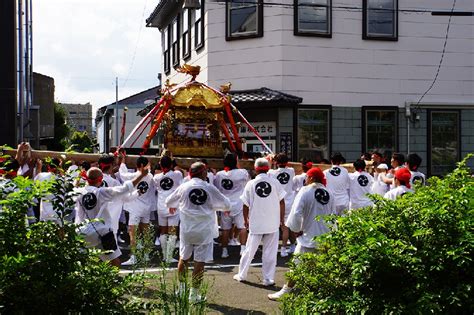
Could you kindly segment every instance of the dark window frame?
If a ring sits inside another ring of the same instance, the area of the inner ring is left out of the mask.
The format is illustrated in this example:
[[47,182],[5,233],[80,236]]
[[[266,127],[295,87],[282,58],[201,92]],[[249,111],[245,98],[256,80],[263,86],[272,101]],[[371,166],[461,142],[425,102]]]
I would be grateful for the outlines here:
[[295,107],[293,113],[293,128],[294,142],[293,149],[295,161],[299,161],[302,157],[299,153],[299,145],[298,141],[299,137],[298,125],[299,123],[298,114],[299,110],[324,110],[328,111],[328,156],[328,160],[332,153],[332,128],[333,124],[332,119],[332,105],[300,105]]
[[[180,42],[181,38],[180,29],[180,16],[178,15],[173,21],[171,24],[172,31],[171,34],[172,36],[170,40],[171,40],[171,46],[172,54],[171,52],[172,58],[172,63],[173,67],[178,67],[180,63]],[[176,39],[174,42],[173,39],[175,29],[174,25],[176,24]]]
[[226,41],[238,40],[242,39],[257,38],[263,37],[264,31],[263,29],[264,25],[263,21],[264,17],[264,9],[263,0],[257,0],[256,6],[257,14],[257,28],[256,32],[247,34],[235,35],[231,34],[230,29],[231,16],[230,15],[230,4],[233,0],[226,0],[226,5],[225,9],[226,9],[225,17],[226,37]]
[[[196,10],[200,10],[200,18],[195,20],[193,24],[194,28],[194,41],[195,51],[199,51],[203,49],[205,44],[204,45],[205,41],[204,37],[205,35],[204,28],[205,4],[205,0],[201,0],[200,2],[201,8]],[[199,43],[199,36],[197,35],[200,35],[201,40]]]
[[171,46],[171,37],[170,39],[171,31],[171,25],[168,25],[163,34],[165,40],[164,41],[165,48],[163,52],[163,56],[164,62],[163,61],[164,72],[165,74],[169,74],[171,69],[171,60],[170,56]]
[[[395,106],[363,106],[361,110],[362,117],[361,122],[362,120],[362,143],[361,152],[369,152],[369,149],[367,147],[367,111],[390,111],[395,112],[395,132],[396,130],[395,139],[395,144],[394,142],[395,147],[392,153],[398,152],[399,148],[400,148],[399,143],[399,108]],[[386,152],[379,152],[383,154]]]
[[[181,38],[182,36],[182,55],[184,60],[188,60],[191,56],[191,31],[190,33],[191,27],[191,13],[190,9],[185,9],[187,10],[183,10],[182,19],[183,25]],[[187,29],[184,29],[184,21],[187,20]],[[185,16],[185,12],[186,14],[188,16]]]
[[327,16],[328,26],[328,31],[327,33],[323,33],[318,31],[300,31],[299,28],[299,0],[294,0],[294,35],[297,36],[320,37],[328,38],[332,38],[332,0],[327,0],[328,2],[327,10],[328,10]]
[[461,123],[461,111],[458,109],[448,109],[450,108],[443,109],[439,109],[427,108],[427,151],[426,149],[427,156],[427,176],[440,175],[438,174],[433,174],[432,169],[432,156],[431,152],[432,144],[432,113],[456,113],[458,116],[457,125],[458,123],[457,137],[458,149],[456,153],[458,162],[461,158],[462,154],[461,150],[462,146],[461,139],[462,141],[461,132],[462,128]]
[[398,16],[399,11],[398,0],[393,0],[395,3],[394,24],[395,22],[394,28],[394,32],[395,33],[390,36],[376,35],[372,35],[368,34],[367,21],[368,23],[368,5],[367,1],[371,1],[369,0],[363,0],[362,21],[363,27],[362,34],[362,38],[365,40],[370,40],[393,41],[398,41],[398,30],[399,20]]

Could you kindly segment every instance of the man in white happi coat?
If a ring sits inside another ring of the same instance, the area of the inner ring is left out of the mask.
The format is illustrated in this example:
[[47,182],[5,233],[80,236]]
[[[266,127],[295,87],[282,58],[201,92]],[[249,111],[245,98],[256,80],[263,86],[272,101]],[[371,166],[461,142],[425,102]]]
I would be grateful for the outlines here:
[[214,184],[222,194],[229,198],[231,202],[231,210],[229,214],[223,214],[221,217],[222,237],[221,241],[222,245],[222,258],[228,258],[229,256],[227,247],[229,242],[229,236],[233,223],[239,231],[239,236],[241,247],[241,255],[245,249],[245,247],[247,234],[244,222],[243,211],[243,204],[240,198],[246,185],[250,178],[247,170],[238,168],[238,162],[236,154],[229,153],[224,158],[224,170],[218,172],[215,177]]
[[247,246],[240,259],[239,270],[238,274],[234,275],[233,279],[239,281],[246,281],[248,270],[261,241],[263,245],[262,261],[263,285],[268,286],[274,285],[274,278],[277,259],[279,232],[279,227],[283,225],[285,210],[285,203],[284,198],[286,193],[279,182],[274,178],[268,175],[269,163],[265,158],[260,158],[256,160],[254,165],[257,176],[252,180],[248,182],[241,197],[243,204],[243,210],[245,223],[249,230],[249,235],[247,241]]
[[[35,181],[41,181],[39,182],[54,180],[60,166],[60,159],[54,158],[46,163],[47,172],[41,172],[42,165],[42,161],[38,159],[36,167],[38,169],[38,173],[34,178]],[[59,218],[53,207],[52,201],[54,196],[52,194],[48,194],[41,199],[40,204],[40,221],[52,221],[57,223],[61,223]]]
[[332,191],[334,195],[336,210],[337,214],[339,215],[343,214],[344,210],[349,209],[349,201],[350,203],[349,195],[350,179],[348,171],[344,167],[340,166],[345,160],[341,153],[337,152],[331,156],[332,167],[324,171],[325,176],[327,181],[327,185],[328,189]]
[[168,208],[165,203],[167,197],[171,195],[181,184],[183,179],[183,176],[181,172],[173,169],[173,162],[171,158],[165,155],[160,160],[160,164],[161,172],[153,176],[154,183],[158,194],[157,197],[157,203],[158,221],[160,232],[160,236],[159,238],[162,250],[163,260],[169,263],[177,262],[173,257],[173,255],[177,238],[177,228],[179,224],[179,213],[170,213]]
[[305,158],[302,158],[301,161],[302,169],[302,173],[294,176],[293,180],[295,192],[296,194],[305,184],[306,179],[307,177],[307,171],[311,169],[313,165],[313,163],[309,160]]
[[421,157],[418,154],[414,153],[413,154],[409,154],[405,163],[406,167],[410,170],[411,175],[410,184],[412,188],[413,190],[416,182],[423,186],[426,184],[426,180],[425,176],[422,172],[418,171],[419,167],[420,166],[422,161]]
[[[278,167],[276,170],[269,170],[268,175],[277,179],[286,193],[285,196],[285,221],[288,216],[292,206],[295,194],[294,193],[294,182],[295,172],[293,168],[288,166],[289,159],[285,153],[278,153],[274,159]],[[294,247],[295,237],[291,232],[286,225],[281,225],[282,233],[282,242],[280,254],[282,258],[288,256],[288,253],[294,251]],[[293,243],[289,252],[286,247],[289,237]]]
[[403,195],[406,193],[413,193],[413,191],[410,184],[411,175],[410,171],[406,168],[400,168],[395,172],[394,177],[394,182],[395,188],[394,188],[387,192],[384,196],[384,198],[394,200]]
[[202,280],[204,269],[204,265],[207,260],[212,260],[213,252],[213,239],[218,236],[218,229],[215,211],[229,211],[231,204],[228,198],[221,194],[215,186],[206,182],[207,169],[204,163],[200,162],[196,162],[191,165],[189,172],[190,180],[180,186],[166,199],[165,203],[171,213],[175,213],[179,208],[180,216],[180,254],[178,266],[179,288],[180,293],[185,292],[185,282],[187,269],[190,258],[194,254],[194,269],[192,279],[192,287],[190,293],[190,300],[195,302],[200,300],[199,290]]
[[373,206],[373,202],[367,195],[373,193],[372,188],[374,180],[372,176],[367,172],[365,171],[366,165],[365,161],[361,159],[357,159],[353,164],[355,171],[354,173],[349,174],[350,178],[350,209],[353,210],[369,206]]
[[[112,187],[102,187],[103,178],[103,174],[100,169],[93,167],[87,171],[86,181],[87,179],[87,186],[76,190],[79,194],[76,198],[76,214],[75,223],[80,224],[86,220],[99,219],[104,219],[104,224],[112,230],[114,219],[109,207],[110,203],[114,200],[122,197],[133,192],[134,188],[144,177],[148,175],[148,169],[144,168],[136,175],[132,181],[126,181],[123,185]],[[120,267],[120,258],[121,252],[118,246],[113,253],[102,255],[101,259],[105,261],[110,261],[115,266]]]
[[[133,252],[129,259],[121,265],[134,265],[137,261],[135,254],[133,254],[136,248],[136,244],[137,226],[139,232],[143,233],[149,225],[150,219],[150,212],[155,209],[156,201],[154,182],[151,174],[147,173],[137,185],[137,189],[138,195],[130,200],[124,203],[124,208],[129,214],[129,225],[130,245]],[[139,174],[145,169],[149,170],[150,167],[148,159],[142,156],[138,157],[136,162],[137,170],[133,173],[128,172],[127,166],[123,163],[124,155],[119,155],[120,159],[120,164],[119,171],[121,180],[126,181],[136,177]]]
[[[316,246],[313,240],[315,236],[323,234],[330,231],[324,218],[324,216],[336,213],[335,206],[334,197],[331,191],[326,188],[326,180],[323,172],[316,167],[309,170],[307,174],[306,186],[302,187],[296,196],[295,200],[286,224],[291,230],[298,232],[297,245],[295,252],[296,255],[314,251]],[[279,292],[267,295],[270,300],[277,300],[285,294],[291,291],[295,284],[294,282],[288,281]],[[297,258],[294,262],[298,263]]]

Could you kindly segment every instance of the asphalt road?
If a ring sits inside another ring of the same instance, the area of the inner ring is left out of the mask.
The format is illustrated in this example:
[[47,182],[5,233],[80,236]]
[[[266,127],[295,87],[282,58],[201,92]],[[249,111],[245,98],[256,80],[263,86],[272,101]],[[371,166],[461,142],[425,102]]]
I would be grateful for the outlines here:
[[[279,302],[271,301],[267,298],[268,294],[279,290],[285,282],[284,276],[288,269],[287,264],[290,257],[282,258],[278,253],[277,269],[275,277],[275,286],[268,287],[264,287],[261,283],[263,279],[261,272],[261,246],[257,252],[249,270],[247,281],[243,282],[238,282],[232,279],[238,270],[240,246],[228,246],[230,257],[225,259],[220,258],[221,252],[221,247],[217,244],[214,248],[214,262],[206,264],[205,282],[210,286],[207,296],[209,314],[278,314],[282,313],[279,309]],[[162,264],[157,258],[154,258],[146,272],[160,272]],[[128,250],[121,250],[124,254],[121,258],[123,262],[128,259]],[[121,272],[126,273],[131,271],[132,267],[122,267]],[[175,272],[176,263],[169,265],[170,270],[167,272]]]

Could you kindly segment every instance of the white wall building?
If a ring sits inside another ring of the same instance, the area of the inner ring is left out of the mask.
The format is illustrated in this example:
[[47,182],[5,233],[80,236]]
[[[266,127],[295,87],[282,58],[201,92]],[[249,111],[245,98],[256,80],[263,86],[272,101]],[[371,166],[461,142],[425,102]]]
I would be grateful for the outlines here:
[[[202,70],[197,80],[216,86],[231,81],[236,105],[254,122],[273,122],[276,126],[276,136],[267,138],[274,143],[276,151],[286,150],[295,160],[305,156],[317,160],[330,157],[331,152],[340,151],[350,160],[358,158],[362,152],[376,151],[387,152],[418,153],[423,159],[423,169],[430,174],[443,174],[467,153],[474,151],[474,22],[472,14],[474,4],[473,0],[457,0],[452,15],[453,1],[443,0],[237,0],[220,1],[201,0],[201,9],[183,9],[183,0],[173,1],[161,0],[147,21],[147,26],[158,27],[162,36],[164,78],[178,84],[186,79],[172,68],[185,63],[201,66]],[[433,82],[442,57],[449,22],[449,31],[442,63],[435,83],[430,91],[420,100]]]

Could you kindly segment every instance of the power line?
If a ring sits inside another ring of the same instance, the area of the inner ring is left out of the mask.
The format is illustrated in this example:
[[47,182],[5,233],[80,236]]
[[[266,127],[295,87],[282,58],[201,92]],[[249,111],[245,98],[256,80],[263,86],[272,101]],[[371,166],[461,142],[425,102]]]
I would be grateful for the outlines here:
[[145,0],[145,3],[142,11],[142,15],[140,19],[140,25],[137,38],[135,45],[134,51],[131,60],[130,65],[128,70],[127,75],[122,85],[122,87],[123,89],[126,85],[129,79],[129,76],[133,68],[136,56],[138,46],[141,36],[143,25],[142,21],[144,20],[144,17],[147,5],[148,0]]
[[[344,5],[336,5],[338,6],[319,4],[306,3],[304,4],[296,4],[297,7],[323,8],[330,8],[334,10],[345,11],[363,11],[363,7]],[[385,11],[390,12],[413,13],[430,13],[437,12],[429,9],[409,8],[404,9],[382,8],[368,8],[369,10],[381,12]],[[238,1],[238,4],[246,4],[259,6],[273,7],[279,7],[294,8],[295,4],[291,3],[273,2],[263,2],[259,3],[254,1]],[[465,16],[471,16],[474,12],[470,12],[465,11],[461,12],[455,12],[451,9],[451,14],[459,14]],[[215,2],[220,5],[225,5],[227,1],[220,2]]]
[[442,65],[447,45],[451,20],[453,15],[452,14],[454,11],[456,3],[456,0],[453,0],[453,3],[447,26],[444,44],[439,64],[434,78],[431,84],[428,89],[424,92],[418,101],[415,106],[415,110],[419,110],[419,105],[425,96],[433,87],[436,82],[440,72],[440,69]]

